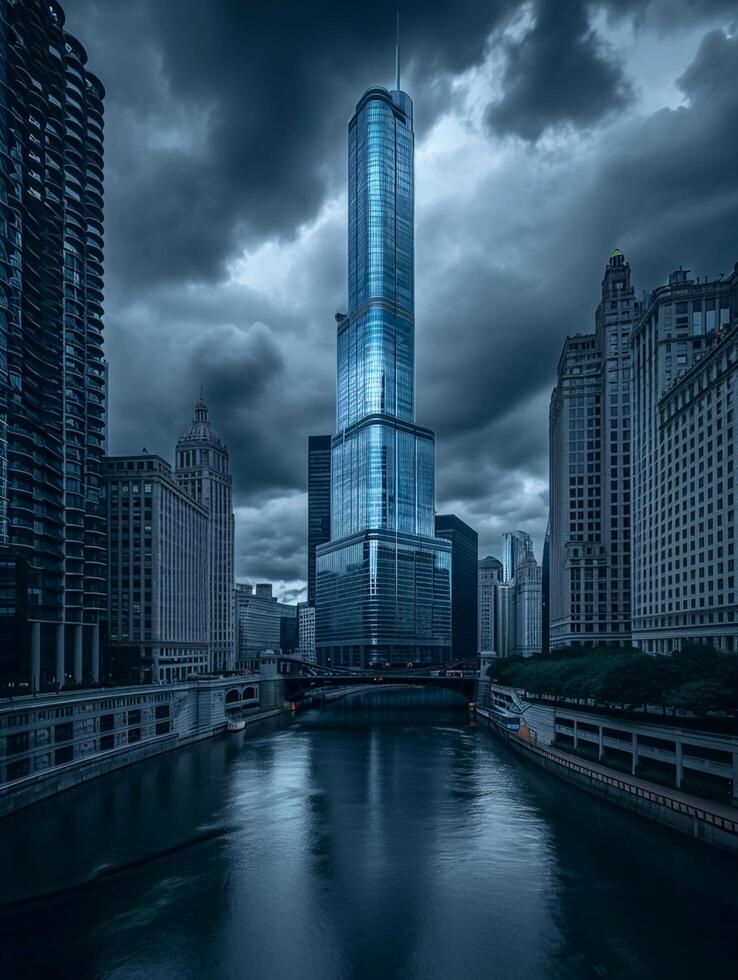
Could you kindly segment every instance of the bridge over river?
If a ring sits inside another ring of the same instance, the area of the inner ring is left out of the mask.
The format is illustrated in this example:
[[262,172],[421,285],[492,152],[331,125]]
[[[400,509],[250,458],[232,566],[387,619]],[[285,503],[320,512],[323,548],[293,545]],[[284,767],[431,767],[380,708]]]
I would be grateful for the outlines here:
[[435,666],[429,668],[387,669],[378,668],[373,671],[326,667],[288,657],[279,658],[280,668],[284,675],[286,697],[294,703],[317,691],[328,688],[400,686],[422,687],[454,691],[470,701],[474,700],[479,675],[477,671],[461,669],[459,665]]

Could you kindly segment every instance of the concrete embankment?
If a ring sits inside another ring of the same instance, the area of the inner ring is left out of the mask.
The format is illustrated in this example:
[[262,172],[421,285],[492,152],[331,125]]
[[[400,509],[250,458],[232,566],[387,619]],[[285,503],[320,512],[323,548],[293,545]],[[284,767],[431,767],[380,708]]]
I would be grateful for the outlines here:
[[13,700],[0,705],[0,817],[68,789],[118,769],[225,732],[228,719],[234,711],[250,725],[287,711],[282,677],[232,676],[199,678],[175,684],[72,691]]
[[481,706],[476,706],[476,715],[498,737],[525,760],[570,783],[602,799],[704,842],[738,855],[738,810],[675,790],[666,788],[638,777],[625,775],[551,746],[544,747],[505,728],[492,711]]

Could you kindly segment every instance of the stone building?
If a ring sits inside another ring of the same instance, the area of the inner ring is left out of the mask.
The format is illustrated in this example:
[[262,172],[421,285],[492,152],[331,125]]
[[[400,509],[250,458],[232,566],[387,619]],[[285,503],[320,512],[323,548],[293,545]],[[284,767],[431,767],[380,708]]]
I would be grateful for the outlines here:
[[738,264],[730,277],[710,281],[690,278],[684,269],[671,274],[668,284],[658,288],[649,297],[633,333],[634,432],[633,437],[633,637],[636,644],[651,653],[670,653],[686,640],[706,642],[726,651],[738,652],[738,611],[735,582],[735,557],[738,535],[736,520],[736,457],[738,453],[736,410],[738,403]]
[[209,601],[202,571],[208,567],[209,513],[175,481],[170,464],[158,456],[147,454],[137,456],[107,457],[104,464],[107,505],[109,567],[108,572],[109,672],[118,675],[112,679],[159,683],[183,680],[192,674],[206,672],[209,667]]
[[630,277],[630,267],[618,248],[611,254],[602,283],[602,297],[596,313],[594,333],[567,337],[559,362],[557,384],[552,395],[549,420],[550,500],[549,632],[551,649],[567,645],[630,644],[631,636],[630,522],[631,518],[631,336],[638,307]]
[[235,624],[232,597],[234,582],[234,521],[229,453],[209,420],[207,407],[202,398],[196,403],[193,421],[186,433],[178,440],[176,450],[176,478],[178,483],[208,511],[208,533],[209,545],[205,581],[209,597],[210,647],[210,669],[214,671],[232,670],[235,665]]

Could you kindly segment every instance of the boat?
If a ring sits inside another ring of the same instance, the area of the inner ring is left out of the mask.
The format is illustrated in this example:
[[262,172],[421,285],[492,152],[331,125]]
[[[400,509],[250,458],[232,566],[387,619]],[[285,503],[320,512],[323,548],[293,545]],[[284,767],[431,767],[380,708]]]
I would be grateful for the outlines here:
[[231,718],[228,718],[226,725],[226,732],[238,732],[244,730],[246,726],[246,722],[244,718],[240,717],[235,717]]

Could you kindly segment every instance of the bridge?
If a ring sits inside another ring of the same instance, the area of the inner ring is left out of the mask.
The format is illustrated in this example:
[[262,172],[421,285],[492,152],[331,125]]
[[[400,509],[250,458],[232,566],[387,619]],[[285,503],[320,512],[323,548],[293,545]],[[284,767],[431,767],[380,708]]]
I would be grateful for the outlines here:
[[436,665],[420,668],[393,668],[379,667],[369,670],[334,667],[324,667],[292,657],[278,657],[279,668],[285,683],[285,692],[288,699],[297,702],[322,689],[333,687],[349,687],[353,686],[365,688],[402,685],[452,690],[470,701],[474,700],[476,687],[479,677],[478,671],[462,669],[462,665]]

